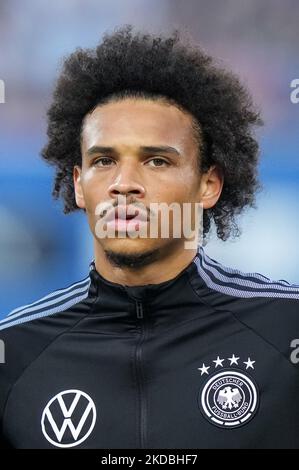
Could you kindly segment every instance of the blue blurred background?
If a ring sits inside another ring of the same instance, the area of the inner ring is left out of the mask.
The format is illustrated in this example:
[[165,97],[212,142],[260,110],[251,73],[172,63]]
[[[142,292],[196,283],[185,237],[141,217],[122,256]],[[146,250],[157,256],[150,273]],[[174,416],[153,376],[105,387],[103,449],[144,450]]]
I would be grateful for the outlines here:
[[240,219],[243,234],[240,238],[223,243],[212,237],[205,249],[210,256],[225,264],[242,270],[259,272],[273,279],[283,279],[299,284],[299,223],[298,219],[299,211],[299,106],[290,102],[290,82],[299,76],[299,2],[295,0],[217,0],[50,0],[0,0],[0,79],[4,80],[6,88],[6,102],[0,105],[0,310],[0,317],[11,309],[38,299],[52,290],[63,287],[86,276],[92,256],[92,239],[83,214],[63,215],[62,204],[51,199],[53,171],[40,160],[39,153],[46,140],[46,111],[51,99],[52,89],[64,56],[78,47],[95,47],[105,31],[111,31],[114,27],[129,23],[153,33],[172,31],[173,27],[184,29],[224,66],[237,73],[250,90],[256,103],[261,110],[265,125],[258,134],[261,145],[260,177],[265,190],[258,196],[258,209],[246,212]]

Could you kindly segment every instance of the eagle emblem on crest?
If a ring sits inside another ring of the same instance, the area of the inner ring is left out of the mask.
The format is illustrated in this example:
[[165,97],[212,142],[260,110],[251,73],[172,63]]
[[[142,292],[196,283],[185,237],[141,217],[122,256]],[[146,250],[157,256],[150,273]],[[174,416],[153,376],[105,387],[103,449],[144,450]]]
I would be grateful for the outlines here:
[[228,386],[221,390],[219,392],[218,396],[217,401],[222,407],[222,409],[229,409],[238,408],[239,404],[242,399],[242,397],[238,389],[236,388],[232,388]]

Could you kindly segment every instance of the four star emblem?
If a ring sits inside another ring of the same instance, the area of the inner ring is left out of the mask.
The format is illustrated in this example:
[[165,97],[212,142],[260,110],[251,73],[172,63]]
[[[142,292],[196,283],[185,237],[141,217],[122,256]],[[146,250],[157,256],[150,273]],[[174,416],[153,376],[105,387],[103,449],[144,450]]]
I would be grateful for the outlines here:
[[[229,366],[235,365],[234,364],[239,366],[239,363],[240,357],[235,356],[235,354],[232,354],[232,357],[227,358],[223,358],[221,359],[218,355],[216,359],[212,361],[215,365],[214,364],[214,369],[216,369],[219,367],[224,367],[223,362],[227,361],[226,360],[230,362]],[[250,359],[252,358],[248,357],[248,360],[243,362],[246,366],[246,370],[250,368],[254,370],[254,365],[256,361]],[[203,362],[202,367],[198,367],[198,370],[202,371],[201,372],[201,376],[205,374],[209,375],[209,370],[212,366],[206,366]]]

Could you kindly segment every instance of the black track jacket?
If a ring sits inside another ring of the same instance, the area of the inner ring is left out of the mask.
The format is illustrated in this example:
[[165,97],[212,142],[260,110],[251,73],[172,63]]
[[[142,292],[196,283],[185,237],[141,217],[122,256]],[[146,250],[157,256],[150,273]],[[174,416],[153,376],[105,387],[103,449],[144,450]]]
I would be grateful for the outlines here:
[[284,280],[274,281],[258,273],[245,273],[225,266],[210,258],[200,246],[191,263],[173,279],[162,283],[139,286],[127,286],[107,281],[96,270],[92,260],[87,278],[56,291],[31,304],[15,309],[0,322],[2,361],[0,365],[0,441],[2,447],[23,448],[135,448],[151,449],[166,448],[299,448],[299,361],[295,346],[299,344],[299,285],[291,284]]

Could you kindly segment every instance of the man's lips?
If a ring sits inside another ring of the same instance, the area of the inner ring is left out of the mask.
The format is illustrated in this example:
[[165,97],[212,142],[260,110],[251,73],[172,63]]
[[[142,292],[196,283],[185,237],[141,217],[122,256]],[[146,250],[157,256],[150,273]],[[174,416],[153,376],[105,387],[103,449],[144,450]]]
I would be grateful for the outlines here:
[[117,206],[117,207],[110,210],[102,219],[103,221],[107,222],[119,220],[130,221],[134,219],[134,222],[144,222],[148,220],[148,216],[146,212],[137,207],[133,206]]

